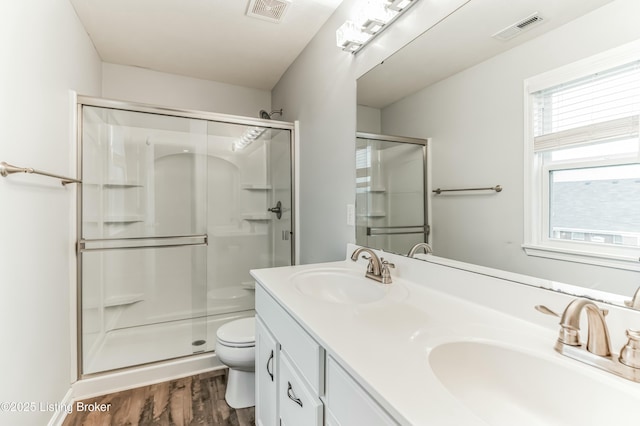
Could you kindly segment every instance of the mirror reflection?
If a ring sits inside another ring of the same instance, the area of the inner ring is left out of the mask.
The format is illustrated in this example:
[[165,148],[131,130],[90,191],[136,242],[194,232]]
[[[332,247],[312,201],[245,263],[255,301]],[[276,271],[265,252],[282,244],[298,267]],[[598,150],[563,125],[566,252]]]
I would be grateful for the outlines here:
[[[576,1],[530,0],[519,2],[489,0],[481,2],[471,1],[358,80],[358,131],[430,140],[430,176],[422,194],[432,231],[424,241],[430,242],[437,257],[539,278],[540,285],[555,287],[555,283],[566,283],[562,290],[620,304],[630,299],[639,287],[640,249],[633,241],[640,241],[640,144],[639,139],[640,93],[640,28],[632,17],[640,14],[640,3],[628,0],[602,0]],[[389,243],[390,237],[365,235],[367,227],[394,225],[394,217],[368,217],[357,228],[357,243],[407,255],[408,247]],[[365,193],[359,182],[356,207],[360,216],[378,211],[403,211],[388,198],[382,210],[374,192]],[[500,184],[503,191],[466,191],[432,194],[431,188],[490,188]],[[363,142],[358,141],[356,150],[363,150]],[[614,77],[606,81],[601,77],[606,74]],[[533,24],[517,27],[533,19]]]
[[407,253],[415,244],[428,241],[429,228],[427,219],[426,188],[427,154],[427,140],[411,138],[403,138],[359,132],[356,138],[356,242],[360,245],[379,248],[396,253]]

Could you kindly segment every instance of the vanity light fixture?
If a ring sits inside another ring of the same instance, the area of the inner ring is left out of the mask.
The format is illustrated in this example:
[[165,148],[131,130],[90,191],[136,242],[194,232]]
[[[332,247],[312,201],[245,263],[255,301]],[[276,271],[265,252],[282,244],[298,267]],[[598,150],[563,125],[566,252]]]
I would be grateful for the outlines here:
[[398,11],[402,11],[406,9],[407,7],[411,5],[412,1],[413,0],[392,0],[390,5],[388,6],[390,10]]
[[391,4],[388,0],[368,0],[363,8],[360,9],[358,15],[354,21],[357,26],[359,26],[362,31],[368,34],[376,34],[396,16],[400,12],[390,8]]
[[362,31],[360,27],[353,21],[346,21],[336,32],[336,38],[338,47],[341,47],[343,50],[355,53],[365,45],[372,36]]
[[266,128],[260,127],[254,127],[246,130],[241,137],[237,140],[233,142],[232,147],[232,151],[238,151],[243,149],[247,147],[261,136],[266,130]]
[[355,53],[363,47],[386,28],[411,6],[419,0],[365,0],[358,9],[355,17],[351,20],[347,20],[336,32],[336,36],[337,46],[348,52]]

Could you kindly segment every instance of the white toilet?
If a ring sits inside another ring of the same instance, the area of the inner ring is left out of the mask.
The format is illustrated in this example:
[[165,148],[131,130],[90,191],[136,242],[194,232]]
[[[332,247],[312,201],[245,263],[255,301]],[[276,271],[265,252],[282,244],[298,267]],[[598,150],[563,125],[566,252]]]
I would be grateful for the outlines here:
[[225,396],[228,405],[233,408],[243,408],[255,406],[255,316],[231,321],[218,328],[215,352],[222,363],[229,367],[229,371]]

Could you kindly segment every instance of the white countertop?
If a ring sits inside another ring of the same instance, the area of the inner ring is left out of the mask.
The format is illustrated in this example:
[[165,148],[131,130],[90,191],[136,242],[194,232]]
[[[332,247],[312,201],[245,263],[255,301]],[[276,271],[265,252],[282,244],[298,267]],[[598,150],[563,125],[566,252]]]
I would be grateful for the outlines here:
[[[445,388],[430,367],[429,354],[432,349],[446,342],[466,341],[485,342],[505,347],[557,363],[568,369],[591,377],[640,400],[640,385],[564,357],[552,350],[558,333],[557,318],[544,316],[533,310],[533,305],[542,304],[561,311],[573,297],[433,263],[424,262],[384,253],[384,257],[397,265],[392,271],[393,281],[386,289],[392,296],[376,302],[358,305],[331,303],[303,294],[292,284],[292,277],[303,271],[326,268],[344,268],[365,273],[366,262],[349,260],[327,263],[256,270],[251,272],[261,286],[285,308],[386,410],[402,424],[421,425],[490,425],[457,399]],[[637,326],[640,321],[635,313],[613,307],[610,329],[615,351],[620,351],[619,343],[624,341],[624,329],[620,330],[620,322],[631,328],[629,314]],[[542,424],[533,417],[529,423],[519,418],[517,424]],[[384,286],[372,280],[371,285]]]

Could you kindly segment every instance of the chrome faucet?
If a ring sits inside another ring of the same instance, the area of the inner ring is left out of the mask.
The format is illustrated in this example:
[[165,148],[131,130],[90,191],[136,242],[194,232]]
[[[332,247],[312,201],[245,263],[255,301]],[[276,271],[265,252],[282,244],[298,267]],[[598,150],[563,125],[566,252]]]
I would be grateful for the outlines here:
[[423,242],[422,242],[415,244],[410,250],[407,257],[414,257],[418,250],[423,249],[424,249],[426,255],[427,254],[433,253],[432,247],[427,243]]
[[352,261],[357,261],[362,252],[369,254],[369,258],[364,255],[361,257],[369,261],[365,275],[366,277],[380,282],[384,284],[390,284],[392,281],[389,268],[395,268],[394,264],[387,261],[383,258],[379,258],[371,249],[361,247],[355,250],[351,256]]
[[[601,309],[593,302],[584,298],[578,298],[569,303],[561,317],[560,323],[561,329],[554,349],[561,354],[633,381],[640,382],[640,331],[627,329],[628,342],[622,348],[619,355],[612,353],[608,329],[605,317],[609,311]],[[588,335],[586,345],[583,349],[580,339],[580,314],[586,310],[588,325]],[[536,309],[543,313],[556,316],[560,316],[545,306],[537,305]]]
[[586,348],[589,352],[599,356],[609,356],[611,352],[610,339],[605,317],[608,311],[604,310],[600,310],[596,304],[586,299],[580,298],[572,301],[566,308],[562,316],[560,323],[561,328],[558,342],[562,344],[574,346],[580,346],[580,316],[583,310],[586,310],[588,323],[588,335],[586,344]]

